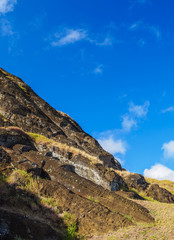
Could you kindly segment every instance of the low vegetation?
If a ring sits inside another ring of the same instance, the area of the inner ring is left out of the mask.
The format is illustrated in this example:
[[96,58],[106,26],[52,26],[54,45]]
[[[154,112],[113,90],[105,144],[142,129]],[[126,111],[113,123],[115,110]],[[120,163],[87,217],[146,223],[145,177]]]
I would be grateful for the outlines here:
[[27,93],[27,89],[21,85],[17,85],[26,93]]
[[[59,200],[53,196],[48,196],[41,194],[41,190],[43,186],[38,179],[33,179],[30,174],[23,170],[18,169],[13,171],[8,177],[4,175],[0,172],[0,190],[3,197],[7,199],[11,199],[10,201],[8,200],[6,208],[12,205],[15,212],[19,212],[26,215],[27,213],[33,217],[39,218],[43,218],[47,219],[49,225],[51,221],[55,222],[57,218],[61,217],[65,227],[61,230],[64,231],[64,240],[72,240],[79,239],[77,232],[77,220],[75,216],[68,212],[63,213],[59,205]],[[9,189],[9,185],[15,189],[15,192],[10,190]],[[16,240],[22,239],[18,236],[16,236]],[[43,210],[44,215],[41,214]],[[42,180],[45,181],[47,180]]]
[[129,190],[129,191],[134,192],[136,193],[144,199],[144,200],[151,201],[155,202],[157,200],[155,200],[151,197],[147,196],[145,192],[141,191],[137,191],[139,190],[132,188],[130,189]]
[[100,202],[92,197],[89,197],[89,200],[96,203],[98,203]]
[[77,220],[75,216],[67,212],[65,212],[63,217],[64,221],[67,226],[67,232],[66,230],[65,240],[71,240],[76,239],[77,235],[76,233],[77,229]]

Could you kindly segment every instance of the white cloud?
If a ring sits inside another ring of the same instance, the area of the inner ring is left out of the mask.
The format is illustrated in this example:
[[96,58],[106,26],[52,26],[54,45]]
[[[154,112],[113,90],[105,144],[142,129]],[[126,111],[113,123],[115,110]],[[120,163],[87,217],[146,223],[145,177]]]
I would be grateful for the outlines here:
[[53,37],[51,37],[51,45],[54,46],[64,46],[66,45],[75,43],[83,40],[97,46],[111,46],[113,43],[113,39],[110,37],[105,37],[103,41],[100,41],[101,36],[101,35],[98,34],[100,37],[92,38],[88,32],[88,30],[84,29],[63,28],[62,30],[61,26],[59,31],[55,33]]
[[65,33],[57,33],[55,34],[55,38],[56,40],[52,42],[52,46],[61,46],[70,44],[83,40],[87,38],[87,32],[85,30],[81,29],[67,29],[63,32]]
[[0,13],[6,14],[4,13],[10,12],[14,10],[14,7],[17,2],[17,0],[0,0]]
[[174,158],[174,141],[169,141],[168,143],[164,143],[161,149],[163,150],[163,154],[164,158]]
[[[138,123],[139,119],[145,117],[147,114],[149,105],[150,105],[149,101],[147,101],[142,105],[135,105],[134,103],[130,103],[128,111],[129,112],[122,116],[122,127],[119,129],[115,129],[106,131],[99,134],[98,139],[99,142],[104,149],[114,155],[116,155],[117,160],[120,154],[122,155],[126,154],[127,148],[128,148],[128,144],[120,138],[132,130],[132,128],[136,127]],[[125,162],[121,161],[122,165]]]
[[136,117],[141,118],[146,116],[148,112],[149,105],[150,105],[149,101],[147,101],[142,105],[135,105],[132,101],[130,104],[129,108],[129,112],[135,115]]
[[98,65],[94,70],[94,73],[97,74],[102,74],[103,72],[103,64]]
[[164,109],[160,112],[164,113],[169,112],[174,112],[174,106],[170,106],[172,107],[169,107],[165,109]]
[[0,22],[0,27],[1,35],[4,36],[10,36],[14,35],[14,33],[12,29],[11,23],[6,19],[2,19]]
[[153,166],[149,169],[145,169],[144,172],[144,176],[147,177],[156,179],[161,180],[169,180],[174,181],[174,171],[168,168],[161,164],[157,164]]
[[113,43],[111,38],[107,37],[106,37],[103,42],[100,42],[94,41],[96,45],[101,46],[111,46]]
[[123,131],[125,131],[129,132],[132,128],[137,126],[137,124],[136,120],[135,120],[129,116],[127,115],[123,116],[122,115],[123,120],[122,123],[122,127]]
[[127,146],[125,142],[120,139],[116,140],[114,140],[113,136],[109,136],[108,138],[104,138],[98,139],[98,141],[104,149],[112,154],[123,154],[123,156],[126,152],[126,146]]

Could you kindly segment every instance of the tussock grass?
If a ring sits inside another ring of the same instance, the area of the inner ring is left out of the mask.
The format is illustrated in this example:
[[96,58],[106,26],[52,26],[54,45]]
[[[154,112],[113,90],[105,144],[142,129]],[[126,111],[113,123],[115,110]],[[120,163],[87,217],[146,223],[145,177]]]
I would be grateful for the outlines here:
[[17,85],[26,93],[27,93],[27,89],[21,85]]
[[8,120],[4,115],[0,113],[0,116],[4,122],[8,122]]
[[58,111],[57,112],[64,116],[65,117],[66,117],[70,118],[71,117],[67,114],[61,111],[56,110]]
[[40,195],[40,191],[43,186],[41,184],[37,184],[39,183],[30,176],[27,172],[23,170],[17,169],[18,170],[14,170],[11,175],[7,178],[7,183],[12,184],[13,184],[17,185],[20,189],[28,191],[34,194]]
[[18,170],[14,170],[10,176],[6,179],[6,182],[10,184],[14,184],[18,186],[17,187],[28,192],[30,192],[40,197],[40,202],[43,206],[48,207],[54,210],[58,208],[56,208],[59,204],[59,203],[58,199],[50,196],[42,195],[40,194],[42,187],[43,189],[43,184],[42,184],[38,181],[37,180],[32,178],[30,174],[23,170],[17,169]]
[[[9,120],[1,113],[0,112],[0,118],[5,122],[9,122],[13,127],[14,123]],[[3,128],[2,126],[1,128]]]
[[14,76],[15,75],[10,74],[3,69],[1,67],[0,70],[3,74],[5,74],[6,77],[14,82],[26,93],[27,93],[27,89],[20,84],[16,82],[19,80],[18,77]]
[[20,134],[24,135],[29,136],[27,133],[20,128],[15,126],[9,126],[7,127],[0,127],[0,129],[8,131],[14,131]]
[[9,75],[9,73],[3,69],[1,67],[0,70],[3,74],[8,75]]
[[7,75],[5,76],[13,81],[15,81],[16,78],[15,77],[10,75]]

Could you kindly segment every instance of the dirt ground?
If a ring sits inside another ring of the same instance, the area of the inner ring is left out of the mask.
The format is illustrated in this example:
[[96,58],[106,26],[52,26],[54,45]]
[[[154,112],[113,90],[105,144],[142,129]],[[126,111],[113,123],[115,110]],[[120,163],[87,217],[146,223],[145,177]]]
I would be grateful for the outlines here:
[[136,226],[133,226],[126,228],[121,229],[114,233],[111,233],[107,235],[103,236],[94,236],[89,240],[120,240],[124,239],[137,240],[174,240],[174,204],[169,204],[156,202],[148,201],[136,200],[136,202],[147,208],[155,219],[155,223],[153,224],[136,224]]

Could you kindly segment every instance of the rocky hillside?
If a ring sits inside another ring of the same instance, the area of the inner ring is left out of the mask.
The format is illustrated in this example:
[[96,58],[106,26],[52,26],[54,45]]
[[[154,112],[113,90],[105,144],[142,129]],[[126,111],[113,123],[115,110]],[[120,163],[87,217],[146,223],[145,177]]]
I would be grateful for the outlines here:
[[158,201],[170,203],[174,203],[174,195],[165,189],[156,184],[146,182],[142,175],[130,173],[124,170],[116,159],[102,148],[96,140],[88,134],[84,132],[78,124],[66,114],[56,110],[38,96],[34,92],[28,85],[19,78],[0,68],[0,193],[0,239],[32,239],[36,240],[43,239],[77,239],[84,235],[88,236],[96,234],[102,235],[106,233],[116,231],[120,228],[134,225],[138,222],[150,223],[154,222],[154,218],[150,215],[148,210],[144,207],[129,198],[143,199],[150,197]]

